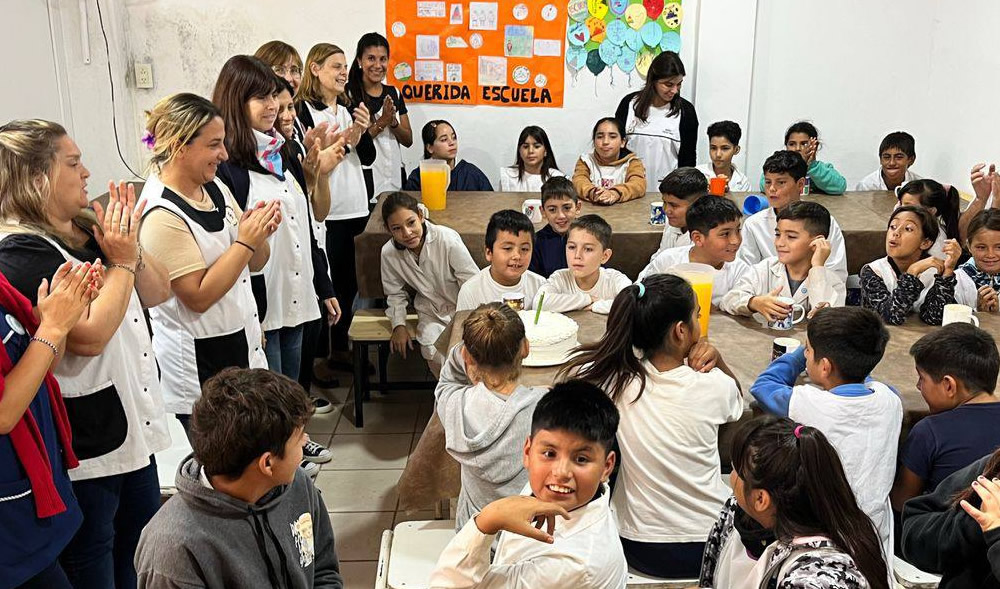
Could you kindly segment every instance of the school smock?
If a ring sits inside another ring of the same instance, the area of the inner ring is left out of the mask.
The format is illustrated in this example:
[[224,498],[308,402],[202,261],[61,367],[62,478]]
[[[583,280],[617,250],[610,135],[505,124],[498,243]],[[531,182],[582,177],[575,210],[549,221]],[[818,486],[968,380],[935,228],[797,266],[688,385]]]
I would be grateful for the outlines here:
[[[752,183],[746,175],[738,170],[734,163],[732,166],[732,174],[728,181],[728,190],[731,192],[747,192],[752,191]],[[717,176],[714,171],[714,166],[712,162],[704,163],[696,168],[704,174],[709,181]]]
[[[567,312],[587,308],[598,314],[608,314],[614,299],[620,292],[632,284],[631,280],[618,270],[600,267],[598,280],[590,290],[583,290],[577,283],[570,268],[561,269],[553,273],[536,294],[537,299],[545,292],[545,298],[542,304],[545,310],[555,312]],[[535,309],[539,303],[536,299]]]
[[607,163],[600,162],[594,152],[582,154],[576,163],[572,180],[581,199],[588,202],[594,202],[596,189],[613,189],[621,196],[619,203],[641,198],[645,193],[647,184],[644,164],[635,154],[626,149],[622,149],[617,160]]
[[[375,154],[375,160],[369,165],[363,167],[371,170],[374,184],[374,196],[387,191],[397,191],[402,189],[404,169],[400,143],[392,133],[391,128],[387,127],[373,139]],[[396,109],[396,114],[392,123],[398,124],[400,117],[408,113],[404,99],[395,87],[382,83],[382,93],[378,96],[371,96],[363,92],[365,102],[371,114],[371,121],[375,121],[380,117],[386,96],[390,97]]]
[[887,385],[869,378],[865,383],[845,384],[827,391],[811,384],[795,386],[796,378],[807,368],[803,346],[776,359],[757,379],[750,392],[765,411],[820,430],[839,453],[846,475],[860,507],[872,520],[879,533],[886,559],[889,563],[893,553],[892,527],[893,520],[889,497],[895,476],[897,452],[903,414],[902,403],[897,393]]
[[[835,168],[833,164],[815,160],[808,166],[807,173],[812,193],[831,195],[842,195],[846,190],[847,184],[845,179]],[[759,188],[762,192],[765,191],[765,177],[762,171],[759,183]]]
[[621,416],[617,437],[621,454],[621,466],[611,503],[618,522],[620,537],[639,542],[656,543],[703,542],[731,491],[722,478],[718,445],[718,426],[739,420],[744,410],[743,399],[736,382],[717,367],[704,374],[684,365],[662,372],[644,358],[641,365],[646,377],[644,388],[638,379],[631,380],[616,403]]
[[391,238],[381,249],[381,273],[383,289],[387,299],[386,313],[394,328],[406,324],[406,309],[409,297],[405,289],[409,287],[415,292],[413,304],[418,316],[416,338],[423,346],[431,346],[450,323],[455,312],[458,294],[462,285],[476,275],[479,270],[457,232],[450,228],[425,221],[423,246],[418,257],[408,249],[399,249]]
[[[752,215],[744,221],[741,231],[743,241],[738,252],[737,257],[749,265],[753,265],[768,257],[776,256],[777,252],[774,243],[777,221],[777,213],[773,208],[769,207]],[[831,253],[825,265],[832,270],[846,283],[848,274],[845,243],[843,234],[838,222],[832,215],[830,221],[830,233],[827,237],[831,247]]]
[[[712,304],[719,305],[722,299],[750,269],[749,265],[737,258],[730,262],[724,262],[721,268],[716,270],[713,275]],[[680,264],[690,263],[690,253],[694,245],[671,248],[660,253],[639,274],[637,281],[642,281],[645,277],[655,274],[667,273],[670,269]]]
[[566,244],[566,234],[559,234],[548,224],[536,232],[534,245],[529,270],[547,279],[554,271],[568,267],[565,250]]
[[[863,178],[856,184],[854,191],[889,191],[882,173],[882,168],[880,167]],[[909,182],[920,179],[921,177],[908,169],[904,174],[904,178],[900,186],[904,185]]]
[[677,112],[671,116],[669,103],[661,108],[650,105],[646,122],[639,119],[635,113],[635,104],[640,92],[634,92],[624,97],[617,108],[615,117],[623,124],[629,149],[641,159],[645,166],[650,183],[656,185],[671,172],[679,167],[696,165],[696,155],[698,120],[694,105],[680,96],[680,106]]
[[[705,588],[714,587],[732,589],[759,589],[760,577],[763,571],[757,569],[759,560],[755,559],[736,528],[736,517],[742,518],[744,522],[749,517],[739,506],[735,496],[731,496],[724,504],[715,523],[709,533],[706,541],[701,570],[697,587]],[[754,546],[759,546],[761,539]]]
[[[474,588],[483,589],[532,588],[582,588],[625,589],[627,579],[627,566],[615,522],[609,507],[607,484],[602,484],[599,491],[601,495],[571,512],[572,519],[556,518],[553,543],[549,544],[508,532],[500,532],[495,556],[490,563],[491,547],[497,535],[488,535],[481,532],[472,517],[444,549],[430,578],[430,587],[445,589]],[[530,487],[521,494],[531,494]]]
[[[190,414],[194,403],[201,395],[201,384],[226,367],[267,368],[267,361],[262,347],[260,322],[251,288],[249,268],[244,267],[232,288],[202,314],[191,310],[176,295],[149,311],[153,332],[153,345],[162,370],[163,392],[167,411],[177,414]],[[214,207],[209,211],[199,211],[162,183],[157,176],[150,175],[140,197],[148,202],[144,217],[158,209],[165,209],[185,221],[202,254],[207,268],[234,244],[238,235],[238,206],[226,187],[217,178],[203,186]]]
[[[131,472],[148,466],[152,455],[169,447],[170,443],[157,364],[139,297],[133,287],[122,323],[97,357],[77,355],[67,349],[52,371],[59,383],[73,434],[73,449],[81,464],[69,473],[72,481],[79,481]],[[78,264],[105,257],[92,237],[84,250],[71,250],[66,244],[49,236],[35,233],[3,233],[0,238],[3,244],[30,241],[37,247],[46,248],[50,255],[29,261],[39,267],[56,267],[66,261]],[[2,271],[19,291],[35,304],[38,284],[26,285],[7,268]],[[19,256],[18,249],[4,247],[0,256]],[[55,272],[46,270],[48,276]]]
[[[464,160],[458,160],[451,171],[448,191],[493,191],[492,184],[482,171],[475,165]],[[410,173],[404,186],[404,190],[411,191],[421,191],[420,169],[418,164]]]
[[680,228],[667,224],[664,227],[659,246],[656,252],[650,258],[651,263],[661,252],[672,248],[692,245],[689,232]]
[[729,314],[749,316],[753,314],[748,307],[751,297],[768,295],[776,288],[781,288],[778,296],[794,298],[795,304],[802,306],[807,313],[822,303],[832,307],[844,306],[846,297],[846,285],[833,271],[826,267],[811,267],[806,278],[793,293],[790,288],[787,269],[776,256],[767,258],[750,267],[718,304],[720,309]]
[[974,258],[969,258],[964,264],[960,265],[956,272],[960,271],[966,274],[972,281],[977,289],[984,286],[989,286],[995,290],[1000,292],[1000,273],[996,274],[990,274],[979,269]]
[[[369,213],[367,190],[362,169],[363,161],[370,164],[373,160],[375,151],[370,135],[365,132],[355,149],[347,148],[345,158],[334,168],[329,179],[331,199],[331,208],[325,220],[330,221],[352,219],[367,217]],[[330,123],[331,128],[336,124],[342,132],[354,125],[350,109],[341,103],[332,107],[316,102],[300,102],[297,107],[300,119],[306,128],[312,128],[324,122]]]
[[540,192],[542,184],[549,178],[558,177],[566,177],[561,171],[555,168],[548,169],[548,177],[543,179],[541,174],[533,174],[525,172],[519,177],[517,167],[504,166],[500,168],[499,174],[500,182],[499,192]]
[[517,284],[508,287],[500,284],[493,279],[489,265],[462,285],[457,297],[457,311],[472,310],[483,304],[494,302],[502,302],[504,295],[518,293],[524,296],[525,309],[532,309],[535,296],[538,290],[545,282],[545,278],[528,270],[520,278]]
[[901,325],[911,312],[917,312],[923,322],[933,325],[941,325],[944,305],[958,303],[976,308],[978,300],[978,291],[966,273],[956,270],[951,277],[939,276],[936,268],[928,268],[917,277],[905,272],[900,272],[894,261],[886,256],[863,266],[859,274],[861,285],[861,306],[874,310],[889,324]]

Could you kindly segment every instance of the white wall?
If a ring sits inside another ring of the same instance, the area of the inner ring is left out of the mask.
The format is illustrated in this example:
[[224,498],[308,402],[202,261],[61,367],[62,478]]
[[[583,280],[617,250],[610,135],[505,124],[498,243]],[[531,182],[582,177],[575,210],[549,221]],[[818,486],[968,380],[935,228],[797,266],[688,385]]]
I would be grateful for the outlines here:
[[[45,3],[38,0],[3,0],[3,13],[18,15],[18,26],[5,27],[4,34],[0,35],[0,55],[5,56],[4,76],[10,86],[5,86],[8,90],[0,93],[0,123],[11,119],[30,118],[61,119],[62,111],[52,37],[50,33],[49,16]],[[28,87],[21,85],[19,91],[12,91],[15,80],[30,80]]]

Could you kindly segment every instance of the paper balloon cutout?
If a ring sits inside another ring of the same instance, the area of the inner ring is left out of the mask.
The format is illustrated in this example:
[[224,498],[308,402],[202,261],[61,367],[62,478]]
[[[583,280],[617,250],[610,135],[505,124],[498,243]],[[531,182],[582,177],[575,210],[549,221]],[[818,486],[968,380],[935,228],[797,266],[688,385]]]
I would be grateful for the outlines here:
[[617,61],[617,65],[621,71],[628,73],[635,69],[637,56],[636,52],[626,47],[622,49],[621,54]]
[[621,16],[625,11],[629,3],[629,0],[610,0],[610,11],[616,15]]
[[570,46],[566,48],[566,61],[569,68],[575,71],[581,69],[587,64],[588,53],[582,47]]
[[645,45],[652,47],[657,47],[660,43],[663,33],[661,26],[657,22],[653,21],[654,22],[647,22],[640,30],[640,34]]
[[573,22],[568,26],[567,39],[570,45],[573,46],[581,47],[590,40],[590,33],[588,28],[584,23]]
[[604,63],[610,65],[616,63],[622,52],[622,48],[606,40],[599,47],[598,53]]
[[625,24],[625,23],[619,20],[614,20],[607,24],[606,35],[606,40],[616,45],[620,46],[624,44],[626,39],[627,34],[630,30]]
[[638,31],[647,21],[647,16],[645,8],[640,4],[630,4],[624,14],[624,20],[631,28]]
[[589,17],[589,9],[587,0],[570,0],[568,4],[567,11],[568,16],[573,20],[581,23]]
[[665,26],[670,29],[677,29],[680,27],[683,16],[683,10],[680,4],[676,2],[672,2],[666,5],[662,15],[662,19]]
[[593,17],[599,19],[604,19],[609,10],[608,0],[588,0],[588,10]]
[[654,20],[658,18],[662,12],[664,7],[664,0],[643,0],[643,4],[647,13],[648,19]]
[[607,24],[602,20],[596,17],[592,17],[587,19],[586,23],[585,23],[589,31],[591,40],[601,44],[605,38]]
[[679,54],[681,47],[681,36],[675,31],[668,31],[663,34],[660,44],[661,49],[664,51],[671,51]]
[[601,58],[598,51],[592,51],[587,54],[586,63],[587,67],[594,75],[598,75],[605,69],[606,65]]
[[636,71],[638,71],[641,76],[645,77],[654,58],[653,53],[647,49],[643,49],[638,55],[636,61]]
[[640,51],[643,47],[642,39],[639,31],[629,28],[626,33],[625,41],[625,45],[634,52]]

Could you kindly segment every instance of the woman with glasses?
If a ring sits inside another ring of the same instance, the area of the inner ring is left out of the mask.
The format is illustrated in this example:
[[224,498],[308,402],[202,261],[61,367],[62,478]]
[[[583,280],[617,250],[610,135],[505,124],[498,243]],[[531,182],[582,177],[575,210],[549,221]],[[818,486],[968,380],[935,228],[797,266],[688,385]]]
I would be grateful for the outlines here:
[[[296,49],[289,44],[279,40],[272,40],[260,46],[253,55],[269,66],[274,73],[288,82],[293,90],[293,95],[297,92],[302,79],[303,67],[302,59]],[[305,130],[296,118],[295,125],[295,140],[301,144],[305,137]]]

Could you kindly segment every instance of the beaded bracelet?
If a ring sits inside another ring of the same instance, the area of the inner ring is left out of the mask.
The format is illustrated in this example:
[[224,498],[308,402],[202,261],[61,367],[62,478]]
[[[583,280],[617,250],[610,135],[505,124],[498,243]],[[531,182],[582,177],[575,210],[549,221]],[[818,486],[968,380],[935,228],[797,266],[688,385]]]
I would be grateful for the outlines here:
[[135,277],[136,275],[136,270],[128,265],[115,263],[109,265],[108,268],[117,268],[122,269],[130,273]]
[[29,340],[38,342],[49,347],[53,353],[55,358],[58,358],[59,354],[58,347],[52,342],[42,338],[36,336],[32,336]]

